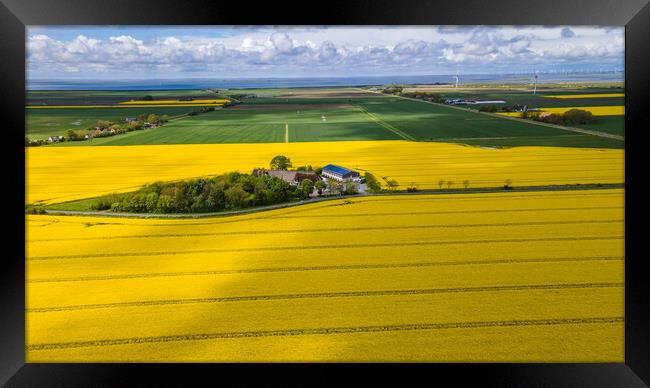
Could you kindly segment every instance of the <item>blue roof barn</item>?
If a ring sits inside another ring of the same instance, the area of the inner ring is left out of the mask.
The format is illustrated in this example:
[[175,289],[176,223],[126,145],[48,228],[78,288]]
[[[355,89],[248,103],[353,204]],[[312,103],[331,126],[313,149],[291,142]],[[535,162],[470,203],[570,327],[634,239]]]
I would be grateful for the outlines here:
[[347,180],[354,178],[359,177],[359,173],[355,171],[339,166],[331,164],[329,164],[323,167],[321,175],[328,178],[340,181]]

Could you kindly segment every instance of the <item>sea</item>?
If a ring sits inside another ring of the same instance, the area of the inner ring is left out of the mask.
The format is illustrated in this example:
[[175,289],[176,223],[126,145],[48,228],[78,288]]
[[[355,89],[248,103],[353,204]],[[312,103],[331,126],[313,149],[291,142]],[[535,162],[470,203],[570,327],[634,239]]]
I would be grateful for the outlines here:
[[[324,87],[365,86],[396,84],[455,84],[455,75],[383,75],[378,76],[318,77],[284,78],[203,78],[181,79],[121,79],[99,80],[78,79],[74,80],[64,79],[27,79],[27,90],[157,90],[222,89]],[[624,82],[624,72],[595,72],[593,73],[547,73],[538,75],[538,83],[595,82]],[[532,74],[469,74],[459,76],[459,84],[482,83],[513,83],[530,84],[532,80]]]

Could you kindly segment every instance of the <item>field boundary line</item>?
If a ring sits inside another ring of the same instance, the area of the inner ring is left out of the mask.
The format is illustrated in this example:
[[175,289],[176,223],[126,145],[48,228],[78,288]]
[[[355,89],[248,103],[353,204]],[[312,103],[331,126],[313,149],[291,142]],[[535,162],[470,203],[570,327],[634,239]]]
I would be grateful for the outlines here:
[[175,272],[130,274],[97,276],[88,276],[61,278],[40,278],[27,280],[27,283],[45,283],[113,280],[160,277],[195,276],[204,276],[230,274],[261,273],[317,271],[340,270],[385,269],[398,268],[407,268],[474,265],[517,264],[569,262],[594,261],[619,261],[625,258],[621,256],[600,256],[598,257],[575,257],[506,259],[488,260],[476,259],[470,260],[419,262],[405,263],[369,264],[356,264],[320,266],[286,267],[274,267],[242,269]]
[[576,220],[554,221],[536,221],[493,223],[457,224],[430,224],[414,225],[392,226],[380,226],[333,228],[297,229],[285,229],[249,231],[213,232],[209,233],[159,234],[133,235],[114,236],[59,238],[27,240],[28,243],[32,243],[58,241],[81,241],[104,240],[126,239],[149,238],[169,238],[223,236],[267,234],[306,233],[333,232],[358,231],[393,230],[407,230],[449,228],[449,229],[458,228],[499,227],[522,226],[561,225],[598,224],[620,223],[624,222],[624,219],[610,219],[606,220]]
[[25,346],[26,351],[52,350],[85,347],[94,347],[118,345],[124,345],[204,340],[262,337],[292,336],[301,335],[320,335],[343,334],[397,331],[432,330],[501,327],[527,326],[573,325],[584,324],[615,324],[624,322],[624,317],[583,317],[581,318],[559,318],[520,320],[494,321],[455,322],[443,323],[423,323],[411,324],[344,327],[314,328],[256,331],[209,333],[162,336],[138,337],[70,342],[33,344]]
[[368,112],[365,108],[361,106],[356,106],[359,110],[367,115],[371,120],[377,124],[399,136],[408,141],[412,141],[414,142],[418,141],[418,140],[409,135],[378,117],[372,113]]
[[449,288],[390,290],[348,291],[295,294],[279,294],[221,297],[182,299],[154,300],[76,305],[38,307],[25,309],[29,313],[41,313],[113,308],[121,308],[151,306],[216,303],[281,300],[357,297],[398,296],[423,295],[454,293],[489,292],[540,290],[553,290],[590,288],[613,288],[624,287],[624,283],[610,282],[608,283],[578,283],[495,286]]
[[[484,244],[489,243],[516,243],[550,241],[587,241],[610,240],[624,240],[625,236],[577,236],[573,237],[554,237],[511,239],[454,240],[428,241],[385,243],[359,244],[340,244],[309,246],[305,246],[298,248],[305,250],[334,249],[381,247],[431,246],[440,245]],[[241,248],[209,249],[178,251],[123,252],[90,254],[61,255],[39,256],[25,258],[29,261],[56,260],[61,259],[93,259],[111,257],[131,257],[154,256],[167,256],[202,253],[245,252],[280,251],[294,250],[299,249],[294,246],[281,246],[277,247]]]

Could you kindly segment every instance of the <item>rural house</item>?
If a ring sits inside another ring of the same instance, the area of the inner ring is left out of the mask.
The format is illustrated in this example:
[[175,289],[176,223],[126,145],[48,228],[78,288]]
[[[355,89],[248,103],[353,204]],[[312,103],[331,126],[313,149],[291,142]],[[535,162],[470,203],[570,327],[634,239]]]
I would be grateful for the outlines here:
[[257,176],[267,175],[279,178],[291,184],[295,185],[299,183],[305,179],[309,179],[314,182],[318,180],[318,177],[316,173],[312,171],[306,171],[274,170],[258,169],[254,169],[252,175]]

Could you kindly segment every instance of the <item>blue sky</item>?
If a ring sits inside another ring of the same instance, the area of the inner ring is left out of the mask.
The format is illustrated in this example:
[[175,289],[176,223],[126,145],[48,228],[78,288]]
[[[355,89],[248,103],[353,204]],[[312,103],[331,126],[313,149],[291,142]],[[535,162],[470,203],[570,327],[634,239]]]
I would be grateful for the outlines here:
[[478,74],[572,71],[607,71],[624,69],[624,27],[585,26],[287,26],[29,26],[26,32],[28,79],[123,79],[277,77],[349,76],[362,75]]

